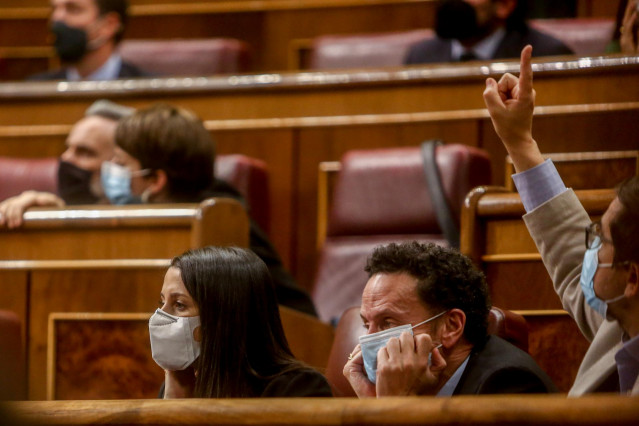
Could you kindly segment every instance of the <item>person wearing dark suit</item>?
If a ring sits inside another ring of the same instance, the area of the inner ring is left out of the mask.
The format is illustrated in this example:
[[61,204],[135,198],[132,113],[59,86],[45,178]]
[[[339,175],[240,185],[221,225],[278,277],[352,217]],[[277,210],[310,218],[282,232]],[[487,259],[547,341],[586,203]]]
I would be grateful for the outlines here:
[[39,81],[48,80],[67,80],[71,81],[90,80],[111,80],[121,78],[143,77],[149,74],[133,65],[123,61],[117,50],[118,45],[122,38],[127,19],[128,0],[51,0],[50,30],[55,37],[54,47],[63,67],[60,69],[41,73],[30,76],[29,80]]
[[556,38],[538,31],[528,26],[525,21],[525,0],[451,0],[442,2],[437,12],[436,32],[437,37],[417,43],[410,48],[404,60],[405,64],[414,64],[516,58],[524,46],[533,45],[535,56],[545,56],[573,54],[572,50]]
[[413,395],[427,395],[448,396],[463,394],[527,393],[545,393],[558,391],[551,380],[529,355],[499,337],[486,335],[490,305],[487,285],[483,274],[474,267],[469,259],[456,250],[414,241],[377,247],[367,261],[366,270],[370,276],[362,296],[361,315],[366,334],[360,337],[360,344],[355,347],[344,368],[344,374],[358,397],[375,397]]

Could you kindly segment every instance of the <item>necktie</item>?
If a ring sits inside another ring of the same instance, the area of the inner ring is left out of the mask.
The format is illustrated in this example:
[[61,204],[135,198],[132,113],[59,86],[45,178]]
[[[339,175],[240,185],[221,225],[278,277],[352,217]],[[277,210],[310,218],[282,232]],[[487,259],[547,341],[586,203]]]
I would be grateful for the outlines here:
[[465,51],[460,57],[460,61],[464,62],[467,61],[475,60],[479,59],[472,50],[468,50],[470,51]]

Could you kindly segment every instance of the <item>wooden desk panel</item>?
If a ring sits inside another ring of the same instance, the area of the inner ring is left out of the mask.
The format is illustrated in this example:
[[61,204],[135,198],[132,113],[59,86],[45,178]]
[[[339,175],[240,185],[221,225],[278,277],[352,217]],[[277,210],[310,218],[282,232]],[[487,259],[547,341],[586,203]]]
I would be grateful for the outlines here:
[[[482,94],[487,76],[499,77],[505,72],[519,73],[518,62],[415,66],[409,68],[228,76],[223,77],[134,80],[100,82],[56,83],[52,82],[0,84],[0,98],[4,104],[0,114],[0,125],[72,124],[95,99],[104,97],[137,107],[160,101],[169,102],[190,108],[204,120],[281,119],[297,117],[320,117],[348,115],[414,113],[479,110],[485,109]],[[610,57],[536,61],[533,65],[538,106],[633,102],[639,99],[639,57]]]
[[206,245],[229,245],[248,246],[248,219],[241,204],[233,199],[209,199],[200,204],[170,205],[157,205],[140,208],[136,206],[89,206],[72,209],[35,208],[25,212],[23,226],[15,229],[0,228],[0,260],[127,259],[170,258],[190,248]]
[[112,424],[149,425],[185,424],[194,425],[223,424],[284,425],[417,425],[468,426],[472,425],[499,426],[523,425],[532,426],[635,426],[639,415],[639,398],[614,395],[591,395],[578,398],[567,398],[563,395],[486,395],[482,396],[462,396],[450,398],[410,397],[376,399],[330,398],[286,399],[249,399],[213,400],[209,399],[105,401],[33,401],[8,403],[6,407],[27,422],[66,425]]
[[[76,312],[62,313],[57,312],[49,315],[47,370],[47,399],[120,399],[155,398],[164,378],[163,370],[152,360],[148,325],[148,321],[152,313],[80,313]],[[325,368],[333,337],[333,328],[317,319],[280,306],[283,328],[292,351],[297,358],[310,365],[320,369]],[[314,339],[307,339],[310,334]]]

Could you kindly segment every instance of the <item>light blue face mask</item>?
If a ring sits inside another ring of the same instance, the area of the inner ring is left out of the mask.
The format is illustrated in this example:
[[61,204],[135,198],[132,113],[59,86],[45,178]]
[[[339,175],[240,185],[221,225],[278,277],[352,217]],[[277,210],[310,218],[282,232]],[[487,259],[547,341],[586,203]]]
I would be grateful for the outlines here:
[[[363,358],[365,370],[369,379],[372,383],[376,383],[377,359],[378,352],[381,348],[385,347],[389,340],[394,337],[398,338],[405,331],[413,335],[413,329],[423,324],[425,324],[445,314],[448,311],[444,311],[432,317],[413,326],[408,324],[366,335],[360,336],[359,340]],[[439,344],[437,348],[442,347]],[[429,365],[430,363],[430,354],[429,356]]]
[[[102,162],[101,171],[101,182],[105,193],[111,204],[117,205],[132,204],[138,204],[142,202],[140,196],[136,196],[131,193],[131,179],[133,174],[128,168],[109,161]],[[142,173],[148,173],[148,169],[136,172],[136,175],[142,175]]]
[[597,236],[592,245],[596,248],[591,248],[586,250],[584,257],[580,279],[580,284],[587,303],[591,308],[600,314],[603,318],[607,318],[607,312],[608,304],[616,302],[624,298],[624,294],[608,300],[602,300],[596,295],[594,287],[594,276],[598,268],[609,268],[613,266],[613,263],[598,264],[598,252],[601,248],[600,240]]

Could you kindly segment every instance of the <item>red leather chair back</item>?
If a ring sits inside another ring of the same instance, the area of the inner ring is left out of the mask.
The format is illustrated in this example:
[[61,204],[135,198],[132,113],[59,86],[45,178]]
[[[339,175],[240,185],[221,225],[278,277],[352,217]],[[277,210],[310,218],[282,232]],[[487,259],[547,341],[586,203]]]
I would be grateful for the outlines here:
[[0,157],[0,201],[19,194],[27,190],[33,190],[57,193],[57,176],[59,161],[57,157],[41,158],[28,158]]
[[241,193],[248,205],[247,205],[250,215],[260,227],[263,230],[268,233],[270,225],[270,211],[269,182],[268,169],[266,163],[261,160],[238,154],[231,155],[217,155],[215,165],[215,173],[217,177],[224,180],[233,186]]
[[550,35],[560,40],[574,51],[578,55],[582,56],[595,55],[600,55],[606,53],[606,46],[612,39],[615,26],[615,21],[611,18],[567,18],[563,19],[541,19],[529,21],[530,25],[534,28]]
[[190,76],[237,73],[250,70],[250,52],[248,44],[240,40],[228,38],[212,38],[208,39],[147,40],[123,40],[120,46],[120,51],[123,59],[152,74],[178,76]]
[[[375,246],[389,243],[415,240],[447,245],[442,231],[439,227],[428,189],[419,147],[411,147],[347,152],[342,160],[342,168],[337,178],[328,223],[327,237],[321,251],[313,294],[313,299],[321,320],[334,321],[346,308],[361,304],[361,295],[367,279],[364,269],[366,260]],[[464,145],[442,145],[436,149],[436,157],[445,196],[458,224],[462,204],[467,193],[476,186],[490,184],[491,178],[489,154],[480,149]]]
[[434,31],[430,29],[415,30],[398,32],[350,35],[327,35],[318,37],[313,40],[310,58],[310,68],[319,69],[354,68],[394,66],[401,66],[411,45],[422,40],[434,37]]
[[[327,364],[326,376],[332,388],[335,397],[355,397],[355,393],[347,380],[343,375],[343,368],[347,361],[350,353],[359,342],[359,336],[365,334],[360,316],[360,306],[347,308],[342,315],[335,331],[335,336]],[[528,345],[528,331],[525,318],[513,312],[493,307],[489,314],[488,334],[496,335],[512,343],[521,349],[527,351]]]
[[26,399],[26,377],[24,368],[25,364],[23,356],[23,352],[21,334],[21,323],[17,315],[12,312],[4,310],[0,310],[0,375],[3,384],[0,387],[0,401],[5,400],[22,400]]

